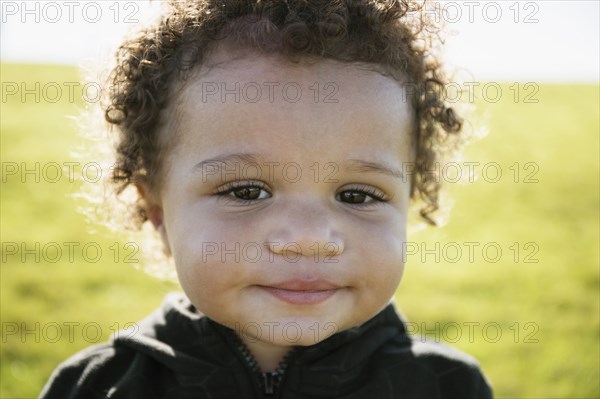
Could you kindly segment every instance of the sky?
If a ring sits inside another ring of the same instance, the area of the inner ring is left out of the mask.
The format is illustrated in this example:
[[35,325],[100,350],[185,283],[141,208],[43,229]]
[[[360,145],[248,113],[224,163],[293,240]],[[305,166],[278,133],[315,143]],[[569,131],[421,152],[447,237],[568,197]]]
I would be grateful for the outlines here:
[[[443,1],[437,6],[441,13],[440,21],[445,23],[447,32],[443,55],[449,64],[477,80],[498,81],[596,83],[600,82],[600,0],[562,0],[530,1],[502,0],[498,1]],[[156,13],[161,1],[112,1],[12,1],[0,0],[0,58],[3,62],[50,63],[79,65],[93,62],[112,53],[125,33]]]

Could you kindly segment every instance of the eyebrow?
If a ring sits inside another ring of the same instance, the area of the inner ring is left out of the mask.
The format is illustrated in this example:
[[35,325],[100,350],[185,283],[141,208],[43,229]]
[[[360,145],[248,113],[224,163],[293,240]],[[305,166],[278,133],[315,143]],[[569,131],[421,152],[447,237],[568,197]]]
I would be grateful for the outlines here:
[[[400,179],[404,179],[404,174],[400,170],[393,168],[381,163],[356,159],[351,159],[343,162],[344,167],[352,172],[359,173],[379,173]],[[260,164],[260,160],[264,158],[260,154],[252,153],[232,153],[217,156],[213,158],[202,161],[193,166],[193,171],[197,171],[201,170],[208,165],[222,164],[223,165],[239,163],[246,164]]]
[[352,159],[345,162],[346,168],[351,171],[361,173],[381,173],[395,178],[404,179],[404,174],[399,170],[377,162],[359,160],[357,159]]
[[209,165],[222,164],[226,165],[229,164],[241,163],[246,164],[258,164],[261,157],[259,154],[251,153],[234,153],[230,154],[226,154],[217,156],[213,158],[202,161],[193,166],[193,171],[202,170],[205,166]]

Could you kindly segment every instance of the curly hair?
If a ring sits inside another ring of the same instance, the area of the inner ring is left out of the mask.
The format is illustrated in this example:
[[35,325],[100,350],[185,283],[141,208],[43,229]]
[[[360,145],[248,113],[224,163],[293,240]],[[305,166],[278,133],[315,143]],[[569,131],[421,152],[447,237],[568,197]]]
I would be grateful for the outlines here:
[[[183,0],[170,0],[165,11],[153,26],[146,27],[123,42],[116,53],[116,65],[109,77],[110,90],[107,104],[103,110],[105,118],[109,123],[118,127],[119,133],[116,149],[116,168],[111,177],[118,195],[135,182],[145,181],[152,187],[157,181],[166,148],[160,142],[158,135],[162,112],[173,100],[173,85],[206,59],[211,48],[222,39],[267,54],[278,53],[293,61],[305,57],[325,58],[347,63],[369,63],[382,68],[403,84],[410,84],[414,89],[411,101],[415,116],[414,141],[416,156],[411,181],[410,199],[417,197],[423,202],[419,213],[430,224],[437,224],[432,214],[440,208],[440,181],[432,176],[431,171],[449,147],[449,137],[459,138],[463,121],[444,101],[443,90],[447,82],[440,63],[431,50],[440,30],[426,17],[425,5],[411,0]],[[139,197],[134,213],[140,225],[149,218]]]

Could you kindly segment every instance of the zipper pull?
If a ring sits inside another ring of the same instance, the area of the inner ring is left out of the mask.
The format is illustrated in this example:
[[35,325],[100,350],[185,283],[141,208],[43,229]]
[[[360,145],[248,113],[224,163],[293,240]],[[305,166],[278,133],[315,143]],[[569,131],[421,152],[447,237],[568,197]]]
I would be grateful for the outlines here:
[[262,373],[263,382],[264,390],[265,395],[273,395],[275,392],[275,388],[278,384],[279,380],[276,375],[270,372],[266,372],[268,373]]

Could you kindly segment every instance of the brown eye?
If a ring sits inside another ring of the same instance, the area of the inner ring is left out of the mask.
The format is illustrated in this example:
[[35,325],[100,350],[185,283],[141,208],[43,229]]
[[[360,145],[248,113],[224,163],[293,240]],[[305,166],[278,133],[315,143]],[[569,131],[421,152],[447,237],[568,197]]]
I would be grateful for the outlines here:
[[345,191],[339,194],[340,200],[340,201],[348,203],[357,204],[361,204],[373,200],[367,194],[362,192],[356,191]]
[[243,181],[241,182],[235,182],[228,184],[217,191],[215,194],[224,199],[228,199],[242,203],[249,203],[256,200],[260,200],[270,198],[271,194],[266,186],[259,182]]
[[259,198],[263,189],[259,187],[255,187],[249,186],[251,187],[245,187],[236,189],[231,191],[236,198],[243,200],[254,200]]
[[359,207],[365,207],[383,203],[388,201],[384,193],[380,190],[371,186],[363,185],[358,185],[351,187],[347,187],[347,189],[336,194],[336,200],[351,205]]

